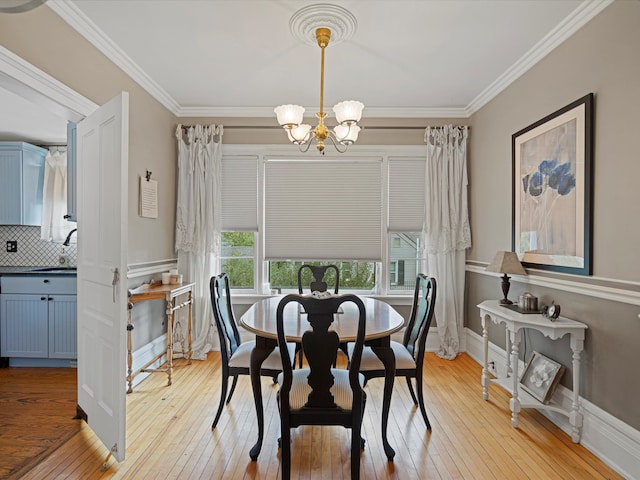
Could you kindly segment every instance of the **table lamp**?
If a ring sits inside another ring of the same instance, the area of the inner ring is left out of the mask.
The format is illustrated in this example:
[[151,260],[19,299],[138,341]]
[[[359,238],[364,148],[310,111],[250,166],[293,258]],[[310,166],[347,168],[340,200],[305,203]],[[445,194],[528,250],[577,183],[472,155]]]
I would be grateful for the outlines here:
[[486,267],[486,271],[499,273],[503,273],[501,286],[504,296],[504,298],[498,302],[504,305],[509,305],[514,303],[507,298],[510,285],[510,278],[507,274],[527,275],[515,252],[505,251],[499,251],[496,254],[491,263]]

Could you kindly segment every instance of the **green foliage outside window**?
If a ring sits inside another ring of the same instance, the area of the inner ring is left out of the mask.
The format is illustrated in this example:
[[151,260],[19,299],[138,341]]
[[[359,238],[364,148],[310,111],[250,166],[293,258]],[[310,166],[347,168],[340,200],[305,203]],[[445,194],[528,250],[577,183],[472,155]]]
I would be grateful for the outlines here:
[[[375,285],[375,264],[372,262],[316,262],[272,261],[270,264],[270,284],[272,288],[279,288],[285,290],[292,289],[297,290],[298,286],[297,274],[299,269],[303,264],[318,265],[335,264],[340,271],[340,290],[372,290]],[[302,279],[302,284],[306,291],[312,280],[312,276],[309,269],[304,269]],[[332,270],[328,270],[325,279],[328,285],[335,285],[335,274]]]
[[254,248],[255,236],[253,232],[223,232],[221,238],[221,270],[229,275],[231,288],[239,288],[254,289]]

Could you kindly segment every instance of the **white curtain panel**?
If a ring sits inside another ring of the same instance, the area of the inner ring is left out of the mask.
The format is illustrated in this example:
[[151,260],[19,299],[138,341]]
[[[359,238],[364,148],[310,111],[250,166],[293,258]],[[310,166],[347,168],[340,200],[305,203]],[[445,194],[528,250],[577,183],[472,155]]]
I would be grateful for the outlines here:
[[205,359],[215,342],[215,333],[209,293],[209,280],[219,268],[220,240],[222,213],[221,200],[222,142],[223,126],[206,126],[198,125],[188,128],[185,133],[179,124],[175,132],[178,142],[178,185],[176,215],[176,241],[175,248],[178,254],[178,269],[184,277],[184,282],[195,282],[193,313],[193,359]]
[[422,233],[429,275],[435,277],[438,287],[438,292],[434,314],[440,339],[439,356],[446,359],[454,359],[460,351],[461,333],[463,329],[465,273],[465,250],[471,247],[471,237],[468,216],[467,189],[467,147],[468,127],[447,125],[442,127],[427,127],[425,134],[427,149],[425,181],[426,192],[425,201],[425,219]]
[[47,241],[58,243],[62,243],[66,238],[69,232],[76,227],[74,223],[68,221],[64,217],[67,213],[67,155],[66,148],[53,147],[46,152],[45,161],[43,192],[43,204],[41,226],[41,239]]

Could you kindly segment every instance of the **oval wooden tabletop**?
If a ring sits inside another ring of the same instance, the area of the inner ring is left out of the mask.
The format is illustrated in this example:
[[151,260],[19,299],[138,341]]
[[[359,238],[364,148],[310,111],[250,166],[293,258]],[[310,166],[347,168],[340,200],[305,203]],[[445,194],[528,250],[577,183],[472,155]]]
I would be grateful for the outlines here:
[[[388,304],[376,299],[365,297],[360,297],[365,304],[366,314],[366,339],[374,339],[388,336],[404,327],[404,318]],[[264,299],[254,304],[241,316],[240,325],[248,331],[267,338],[277,338],[276,325],[276,309],[283,295]],[[342,342],[354,341],[356,336],[358,312],[357,306],[351,302],[346,302],[341,305],[342,313],[336,313],[331,329],[337,332]],[[301,341],[302,335],[310,326],[300,304],[292,302],[285,307],[284,314],[284,326],[288,341]]]

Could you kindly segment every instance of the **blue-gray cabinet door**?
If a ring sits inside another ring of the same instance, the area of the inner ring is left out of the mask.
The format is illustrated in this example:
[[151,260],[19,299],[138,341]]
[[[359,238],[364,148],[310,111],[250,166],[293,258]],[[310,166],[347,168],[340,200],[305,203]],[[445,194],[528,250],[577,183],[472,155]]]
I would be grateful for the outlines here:
[[77,359],[77,299],[76,295],[50,295],[48,304],[49,326],[49,358],[68,359]]
[[1,357],[47,358],[49,354],[48,343],[48,295],[1,294],[0,298],[1,340]]

